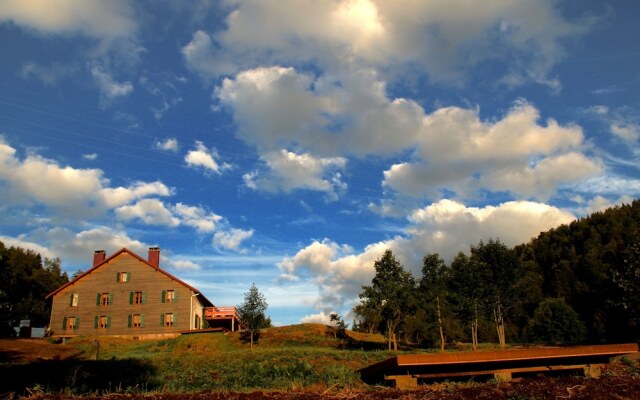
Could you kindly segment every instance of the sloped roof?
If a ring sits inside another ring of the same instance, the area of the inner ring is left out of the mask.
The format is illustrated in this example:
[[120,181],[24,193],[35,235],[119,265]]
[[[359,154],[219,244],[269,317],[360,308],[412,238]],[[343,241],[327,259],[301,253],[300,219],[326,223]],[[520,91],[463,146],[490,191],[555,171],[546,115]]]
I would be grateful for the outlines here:
[[194,292],[203,299],[207,306],[213,306],[213,303],[195,288],[159,267],[152,266],[149,262],[127,248],[122,248],[110,256],[100,263],[94,266],[74,279],[61,286],[46,296],[47,299],[55,295],[67,287],[74,284],[80,280],[85,276],[93,272],[115,258],[124,253],[128,254],[157,271],[163,274]]

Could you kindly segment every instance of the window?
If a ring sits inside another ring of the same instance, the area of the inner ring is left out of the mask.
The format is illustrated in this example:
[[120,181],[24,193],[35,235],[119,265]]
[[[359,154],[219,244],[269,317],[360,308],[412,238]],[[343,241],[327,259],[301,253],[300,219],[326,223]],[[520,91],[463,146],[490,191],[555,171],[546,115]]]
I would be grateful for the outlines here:
[[133,304],[142,304],[143,302],[143,292],[133,292]]
[[166,327],[174,326],[175,322],[176,322],[175,315],[172,313],[166,313],[161,315],[161,322],[163,326],[168,326]]
[[113,298],[112,299],[112,294],[107,292],[102,292],[104,293],[98,293],[97,296],[97,305],[102,306],[104,306],[112,304]]
[[69,316],[71,317],[64,317],[63,320],[63,329],[68,330],[73,330],[78,329],[79,325],[79,318],[74,316]]
[[125,283],[130,281],[130,277],[131,273],[129,272],[117,272],[116,281],[121,283]]
[[70,299],[69,304],[71,307],[76,307],[78,306],[78,302],[79,296],[77,293],[73,293],[70,295]]
[[165,303],[173,303],[177,302],[177,292],[174,290],[163,290],[162,293],[162,302]]
[[111,323],[111,319],[110,316],[106,315],[100,315],[95,317],[95,321],[94,326],[96,328],[103,329],[110,328]]
[[128,326],[131,327],[135,328],[144,327],[144,316],[140,314],[130,314],[128,320]]

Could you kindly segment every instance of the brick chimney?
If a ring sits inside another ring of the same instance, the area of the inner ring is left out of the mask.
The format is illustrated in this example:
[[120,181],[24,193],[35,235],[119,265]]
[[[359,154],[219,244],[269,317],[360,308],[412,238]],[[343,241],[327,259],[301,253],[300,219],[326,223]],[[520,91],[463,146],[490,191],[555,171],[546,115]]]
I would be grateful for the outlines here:
[[103,262],[106,258],[106,252],[103,250],[96,250],[94,253],[93,261],[93,265],[94,267],[98,265]]
[[148,257],[148,263],[157,268],[159,267],[160,255],[160,248],[158,247],[151,247],[149,248]]

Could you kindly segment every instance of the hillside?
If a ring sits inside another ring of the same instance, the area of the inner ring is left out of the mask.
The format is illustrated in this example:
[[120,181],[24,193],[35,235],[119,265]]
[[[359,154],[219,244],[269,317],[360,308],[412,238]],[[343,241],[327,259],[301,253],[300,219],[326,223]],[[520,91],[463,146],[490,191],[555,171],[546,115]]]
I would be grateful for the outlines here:
[[94,342],[92,338],[79,338],[66,345],[54,344],[46,340],[0,339],[0,394],[5,398],[15,398],[23,393],[29,399],[83,399],[108,398],[112,400],[223,399],[354,399],[369,400],[402,398],[407,400],[432,398],[445,399],[469,399],[564,398],[583,399],[636,398],[640,390],[639,364],[636,359],[624,359],[607,366],[602,377],[596,380],[568,376],[556,377],[535,377],[509,383],[494,382],[478,383],[472,380],[458,383],[447,382],[432,384],[411,392],[400,393],[393,389],[363,385],[354,371],[392,356],[384,351],[368,351],[349,349],[344,345],[384,344],[380,336],[357,334],[361,341],[336,339],[326,335],[326,327],[322,325],[304,324],[267,329],[253,351],[240,339],[240,334],[206,333],[185,335],[171,340],[143,341],[109,338],[101,338],[98,359],[94,360]]
[[[636,254],[640,244],[640,200],[635,200],[631,204],[614,207],[541,234],[530,242],[515,249],[524,263],[530,286],[526,292],[532,296],[528,300],[530,310],[545,297],[562,299],[576,311],[587,327],[587,339],[591,342],[614,342],[635,341],[640,337],[638,308],[639,304],[637,274],[639,270],[637,253],[634,266],[629,263],[634,246]],[[628,279],[631,285],[624,288],[624,279]]]

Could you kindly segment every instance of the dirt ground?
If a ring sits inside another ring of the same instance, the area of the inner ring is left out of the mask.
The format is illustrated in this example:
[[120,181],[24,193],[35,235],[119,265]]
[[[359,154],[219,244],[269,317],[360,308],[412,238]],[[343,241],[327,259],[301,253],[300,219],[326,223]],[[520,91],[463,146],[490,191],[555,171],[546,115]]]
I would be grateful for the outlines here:
[[[287,392],[261,392],[239,393],[220,392],[187,394],[157,393],[150,394],[130,393],[75,397],[65,394],[46,394],[32,391],[24,397],[11,393],[0,393],[1,399],[66,399],[153,400],[172,400],[185,399],[192,400],[219,399],[256,400],[260,399],[275,400],[374,400],[383,399],[414,400],[423,399],[468,400],[485,399],[508,400],[550,399],[633,400],[640,399],[640,364],[637,355],[624,361],[616,361],[604,367],[601,378],[587,378],[575,376],[554,377],[540,376],[516,379],[507,383],[440,383],[428,385],[414,391],[402,391],[380,387],[373,387],[354,389],[333,387]],[[62,359],[76,356],[77,350],[69,346],[52,344],[45,340],[31,339],[0,339],[0,362],[27,362],[41,360]]]

